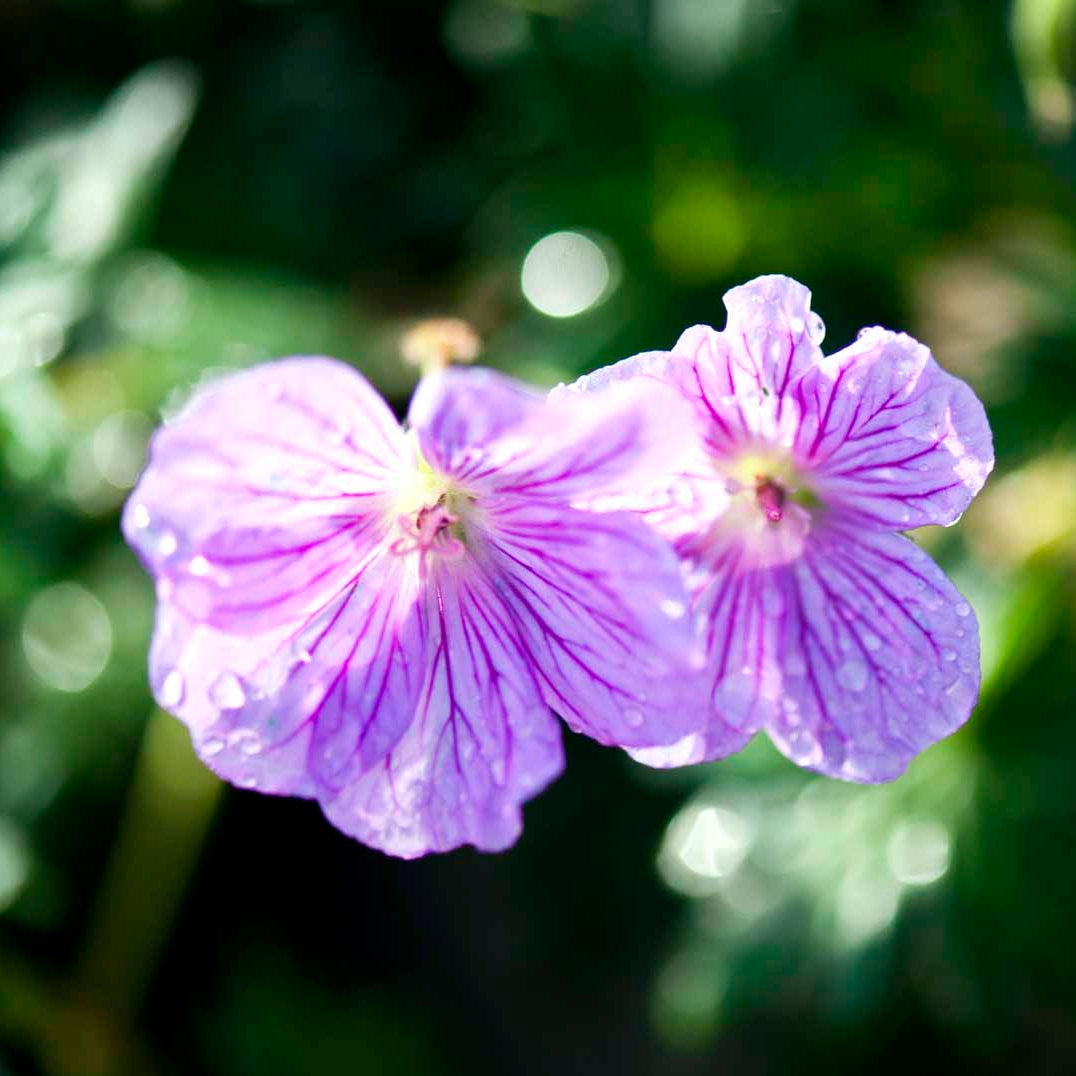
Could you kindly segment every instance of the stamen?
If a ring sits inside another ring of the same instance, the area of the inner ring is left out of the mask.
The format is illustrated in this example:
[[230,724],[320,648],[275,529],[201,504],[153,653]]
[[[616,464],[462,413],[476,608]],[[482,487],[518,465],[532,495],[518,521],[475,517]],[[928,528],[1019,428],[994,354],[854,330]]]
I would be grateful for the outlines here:
[[400,342],[401,354],[406,362],[417,367],[425,374],[440,370],[452,363],[468,363],[474,361],[481,351],[481,341],[475,330],[465,320],[454,318],[433,318],[416,324],[405,333]]

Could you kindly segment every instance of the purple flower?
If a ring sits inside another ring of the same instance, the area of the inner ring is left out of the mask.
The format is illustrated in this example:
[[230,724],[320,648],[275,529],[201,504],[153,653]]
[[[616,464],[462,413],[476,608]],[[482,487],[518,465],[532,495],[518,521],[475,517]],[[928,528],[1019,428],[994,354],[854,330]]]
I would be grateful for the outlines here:
[[769,276],[734,289],[724,297],[729,319],[723,332],[702,325],[686,330],[671,353],[642,354],[583,379],[574,389],[599,394],[624,381],[675,385],[694,408],[698,426],[694,449],[678,464],[676,478],[643,494],[627,487],[605,504],[632,505],[672,540],[683,562],[696,615],[706,638],[712,703],[707,720],[676,746],[631,753],[652,765],[674,765],[719,757],[763,728],[783,753],[804,767],[851,781],[874,782],[896,778],[915,754],[960,727],[977,701],[980,672],[977,622],[971,608],[931,559],[900,531],[956,522],[993,467],[992,438],[982,406],[967,385],[941,370],[926,348],[906,335],[871,327],[838,353],[824,358],[819,347],[824,331],[805,287],[786,277]]
[[124,533],[156,579],[159,602],[150,659],[150,680],[158,703],[188,724],[198,754],[217,774],[243,787],[316,799],[334,825],[366,843],[406,858],[470,843],[484,850],[503,849],[519,836],[522,804],[563,768],[560,732],[550,706],[573,728],[607,744],[639,747],[672,743],[687,733],[706,693],[677,559],[668,543],[633,513],[580,511],[571,502],[617,483],[652,483],[687,428],[675,392],[658,408],[641,385],[598,402],[576,398],[551,401],[490,370],[448,370],[423,379],[412,402],[406,432],[360,374],[331,359],[286,359],[212,383],[154,437],[148,466],[124,511]]

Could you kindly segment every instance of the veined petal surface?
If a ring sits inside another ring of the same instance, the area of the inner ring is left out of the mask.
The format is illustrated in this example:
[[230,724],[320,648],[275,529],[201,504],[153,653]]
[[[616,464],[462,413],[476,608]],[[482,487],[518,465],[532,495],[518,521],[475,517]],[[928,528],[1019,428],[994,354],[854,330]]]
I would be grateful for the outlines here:
[[152,438],[149,465],[124,508],[123,533],[154,575],[170,580],[169,600],[199,621],[232,631],[265,630],[318,609],[385,536],[389,500],[409,448],[389,409],[358,372],[330,359],[289,359],[223,378],[197,391],[186,409]]
[[802,558],[775,574],[785,602],[780,618],[781,712],[768,723],[768,731],[779,748],[797,763],[826,774],[860,782],[889,781],[902,773],[914,755],[961,727],[978,699],[980,675],[978,627],[973,610],[931,558],[906,537],[832,525],[813,533]]
[[417,435],[421,452],[430,465],[443,473],[461,478],[498,461],[490,458],[491,447],[506,442],[511,447],[520,430],[543,412],[544,395],[522,382],[490,369],[479,367],[460,369],[450,367],[424,377],[416,389],[408,411],[408,421]]
[[327,799],[337,794],[340,787],[379,762],[400,738],[412,718],[426,674],[426,626],[417,606],[418,584],[412,564],[385,553],[364,566],[339,593],[306,620],[269,631],[241,635],[223,632],[191,617],[167,601],[160,604],[150,663],[151,683],[159,703],[189,725],[196,752],[217,774],[243,787]]
[[810,309],[810,290],[790,278],[776,275],[761,277],[727,292],[724,301],[728,315],[726,327],[720,332],[704,324],[684,331],[672,352],[689,357],[698,368],[703,394],[716,399],[741,394],[781,397],[792,383],[821,358],[820,344],[825,330],[821,321]]
[[[478,493],[563,503],[578,497],[590,503],[608,489],[630,483],[652,483],[691,447],[693,439],[689,408],[676,390],[661,384],[618,383],[591,397],[579,392],[555,390],[537,408],[516,382],[490,371],[449,369],[421,385],[409,413],[424,457],[463,486]],[[486,409],[495,418],[466,416]]]
[[560,729],[541,696],[521,632],[499,593],[498,585],[473,564],[442,564],[430,578],[423,613],[428,649],[427,673],[408,732],[380,764],[348,783],[322,806],[334,825],[370,845],[406,859],[471,843],[483,851],[498,851],[514,843],[522,829],[521,804],[545,787],[564,767]]
[[799,466],[810,475],[813,490],[825,505],[854,514],[862,526],[890,530],[954,523],[984,483],[994,463],[991,433],[982,404],[966,384],[940,368],[927,348],[905,335],[874,327],[863,331],[855,342],[808,371],[790,392],[802,415],[793,448]]
[[499,578],[503,600],[521,626],[545,699],[571,727],[603,743],[632,748],[671,744],[696,727],[705,696],[700,672],[703,662],[676,556],[665,541],[633,514],[620,512],[590,513],[504,498],[490,501],[487,549],[491,574]]

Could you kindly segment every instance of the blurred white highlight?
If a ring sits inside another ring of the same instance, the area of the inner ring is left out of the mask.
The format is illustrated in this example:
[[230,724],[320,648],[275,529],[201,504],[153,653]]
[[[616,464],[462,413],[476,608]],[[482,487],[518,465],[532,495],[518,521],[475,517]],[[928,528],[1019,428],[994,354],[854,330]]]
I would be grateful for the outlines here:
[[149,418],[140,412],[125,410],[109,415],[97,428],[92,437],[92,455],[94,463],[101,476],[116,489],[125,490],[133,486],[145,463],[147,443],[153,428]]
[[0,817],[0,911],[8,907],[19,895],[28,877],[30,865],[29,854],[24,836],[21,831],[5,818]]
[[489,67],[519,55],[530,43],[530,28],[527,15],[523,12],[492,0],[457,0],[448,11],[443,29],[445,44],[452,55],[463,64],[476,68]]
[[188,320],[189,302],[189,285],[185,271],[172,260],[157,252],[147,251],[130,256],[107,303],[109,315],[118,328],[133,339],[150,344],[167,343],[182,329]]
[[666,881],[672,888],[690,896],[700,896],[715,892],[721,879],[728,878],[739,869],[753,842],[755,834],[754,826],[744,817],[722,805],[690,803],[675,816],[669,826],[658,864]]
[[22,643],[26,660],[36,675],[49,686],[65,692],[79,692],[92,684],[106,667],[112,648],[112,633],[110,620],[102,603],[86,588],[74,582],[60,582],[42,591],[33,599],[25,615],[22,631]]
[[524,259],[521,276],[521,285],[524,296],[538,311],[551,317],[564,318],[578,315],[593,307],[612,290],[613,274],[611,263],[602,245],[580,232],[562,231],[549,234],[533,245]]
[[901,889],[899,882],[881,872],[876,873],[854,866],[845,876],[838,887],[836,905],[838,937],[846,943],[853,946],[861,944],[890,926],[896,915]]
[[197,77],[191,68],[178,62],[161,62],[144,68],[120,87],[105,106],[96,124],[82,137],[63,170],[47,235],[52,254],[61,259],[92,260],[106,251],[118,236],[128,209],[148,171],[172,153],[187,129],[197,97]]
[[950,860],[950,838],[947,829],[938,822],[931,820],[905,820],[898,825],[891,836],[887,846],[886,855],[889,867],[896,879],[906,885],[923,886],[932,884],[944,876],[948,869]]

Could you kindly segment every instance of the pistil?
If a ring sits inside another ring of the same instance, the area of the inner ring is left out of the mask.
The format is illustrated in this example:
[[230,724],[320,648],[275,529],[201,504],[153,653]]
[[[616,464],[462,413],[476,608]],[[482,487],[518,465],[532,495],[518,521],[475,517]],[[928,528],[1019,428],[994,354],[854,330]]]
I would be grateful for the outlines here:
[[787,497],[786,489],[778,482],[765,476],[759,475],[756,479],[755,489],[757,502],[768,520],[773,523],[780,522],[784,515],[784,507]]

